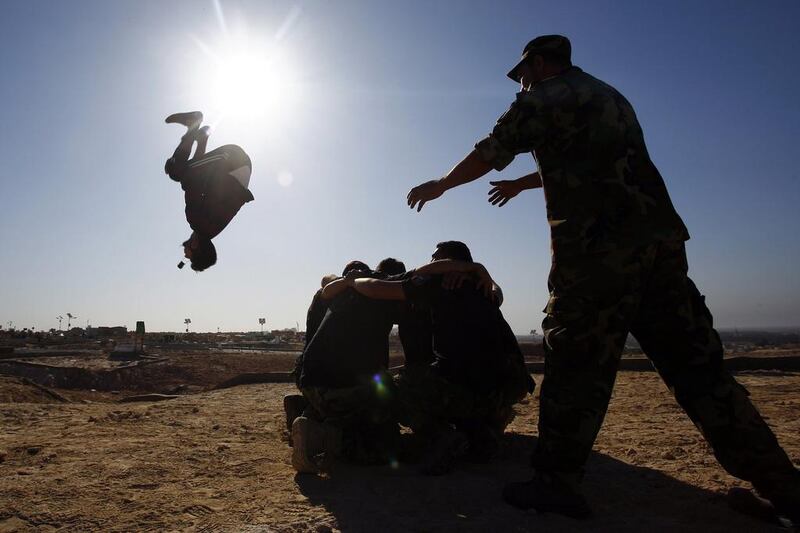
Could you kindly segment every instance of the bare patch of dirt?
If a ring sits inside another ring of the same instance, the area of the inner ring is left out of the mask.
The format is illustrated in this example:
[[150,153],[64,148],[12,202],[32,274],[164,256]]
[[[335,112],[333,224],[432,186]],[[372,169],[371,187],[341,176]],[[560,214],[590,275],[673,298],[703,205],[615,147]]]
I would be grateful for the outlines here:
[[[654,372],[621,372],[609,413],[587,469],[585,487],[596,517],[583,523],[556,516],[520,512],[502,503],[500,492],[504,483],[528,477],[528,456],[535,442],[538,399],[531,398],[507,432],[500,457],[490,465],[464,465],[448,476],[429,478],[418,475],[413,465],[401,464],[396,469],[338,466],[328,478],[298,475],[291,469],[281,399],[294,388],[286,384],[256,384],[183,396],[166,402],[127,404],[91,403],[36,403],[33,395],[28,402],[4,379],[0,386],[0,531],[135,531],[152,530],[228,531],[563,531],[675,531],[768,531],[771,527],[729,511],[722,495],[730,486],[740,484],[718,466],[701,436],[677,405]],[[800,373],[754,372],[738,375],[796,463],[800,461]],[[242,361],[222,363],[218,372],[271,371]],[[188,373],[198,371],[189,355],[181,363]]]

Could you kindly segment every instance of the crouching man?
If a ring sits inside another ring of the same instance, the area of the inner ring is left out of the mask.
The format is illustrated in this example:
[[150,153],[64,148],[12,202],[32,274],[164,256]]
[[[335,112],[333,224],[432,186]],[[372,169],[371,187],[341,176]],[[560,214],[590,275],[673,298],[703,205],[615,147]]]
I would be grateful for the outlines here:
[[[477,461],[486,462],[496,453],[500,437],[511,418],[511,406],[533,390],[533,380],[526,371],[518,345],[492,296],[495,285],[485,268],[474,262],[466,245],[455,240],[438,244],[432,262],[417,269],[403,281],[348,277],[338,282],[373,300],[386,301],[403,301],[427,315],[433,355],[431,364],[407,366],[397,381],[400,422],[431,443],[421,468],[423,474],[440,475],[449,472],[458,459],[468,456]],[[456,273],[469,274],[474,278],[454,284],[447,279]]]
[[[291,421],[292,464],[299,473],[316,473],[327,468],[336,459],[362,464],[385,464],[395,459],[399,441],[399,427],[393,416],[394,386],[388,373],[389,333],[395,319],[395,303],[368,299],[349,288],[340,279],[326,285],[319,297],[328,306],[324,316],[299,359],[296,368],[297,384],[307,404],[302,415]],[[359,262],[351,262],[343,273],[348,280],[380,275]]]

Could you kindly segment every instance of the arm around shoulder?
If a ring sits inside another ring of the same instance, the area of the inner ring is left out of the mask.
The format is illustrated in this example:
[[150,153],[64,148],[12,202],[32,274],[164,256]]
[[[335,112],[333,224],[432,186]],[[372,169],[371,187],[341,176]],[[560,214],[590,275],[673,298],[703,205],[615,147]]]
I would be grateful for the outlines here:
[[348,280],[344,278],[339,278],[326,284],[322,290],[321,295],[322,300],[330,300],[345,291],[350,285]]
[[389,300],[405,300],[405,294],[403,290],[403,282],[397,281],[389,281],[367,278],[362,278],[354,281],[353,287],[358,292],[364,296],[372,299]]

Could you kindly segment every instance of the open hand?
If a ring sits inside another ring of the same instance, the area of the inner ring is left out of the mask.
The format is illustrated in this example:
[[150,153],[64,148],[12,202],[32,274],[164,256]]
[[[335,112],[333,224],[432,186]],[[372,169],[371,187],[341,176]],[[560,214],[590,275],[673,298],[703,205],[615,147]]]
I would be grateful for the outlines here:
[[435,199],[441,196],[444,192],[444,188],[441,184],[440,180],[430,180],[411,189],[407,196],[407,200],[408,206],[412,209],[414,209],[416,205],[418,213],[422,209],[423,205],[427,202]]
[[491,181],[490,183],[493,187],[488,193],[489,197],[488,201],[493,205],[503,206],[511,199],[520,193],[523,189],[517,180],[501,180],[499,181]]

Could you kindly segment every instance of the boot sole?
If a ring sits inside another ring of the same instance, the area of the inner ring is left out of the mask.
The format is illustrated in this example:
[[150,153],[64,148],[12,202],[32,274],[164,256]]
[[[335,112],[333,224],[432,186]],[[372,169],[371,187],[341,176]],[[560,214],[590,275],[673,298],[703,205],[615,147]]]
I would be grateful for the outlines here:
[[739,487],[732,487],[727,494],[727,501],[729,506],[735,511],[758,519],[765,522],[783,526],[784,524],[779,514],[771,502],[756,495],[751,490]]
[[307,445],[309,429],[308,426],[308,421],[297,417],[292,424],[291,430],[292,450],[291,462],[294,469],[299,473],[319,474],[319,467],[307,457]]

